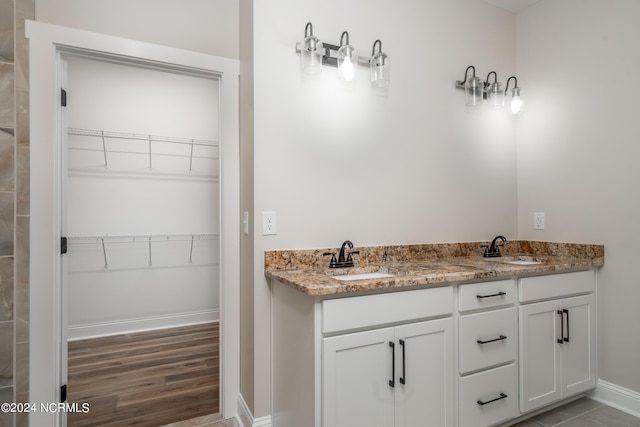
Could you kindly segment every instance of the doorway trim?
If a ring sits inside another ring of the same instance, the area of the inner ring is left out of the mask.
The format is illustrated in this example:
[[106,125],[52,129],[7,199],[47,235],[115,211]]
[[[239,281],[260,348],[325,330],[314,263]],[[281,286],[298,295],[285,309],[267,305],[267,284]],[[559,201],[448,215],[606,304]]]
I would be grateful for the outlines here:
[[[30,43],[30,178],[31,193],[30,224],[30,325],[29,384],[30,402],[39,405],[60,402],[62,333],[62,275],[60,257],[61,225],[61,158],[58,56],[69,49],[121,57],[134,61],[146,61],[157,65],[220,74],[221,122],[220,177],[221,195],[221,284],[221,382],[220,409],[224,418],[236,416],[239,391],[240,313],[239,295],[240,271],[239,120],[238,61],[230,59],[34,21],[26,21],[26,35]],[[60,414],[37,411],[29,413],[29,425],[33,427],[60,426]]]

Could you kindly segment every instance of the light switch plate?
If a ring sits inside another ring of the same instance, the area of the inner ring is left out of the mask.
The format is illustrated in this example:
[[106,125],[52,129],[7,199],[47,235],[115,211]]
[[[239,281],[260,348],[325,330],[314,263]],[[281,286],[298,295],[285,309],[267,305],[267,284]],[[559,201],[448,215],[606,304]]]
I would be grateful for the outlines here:
[[243,213],[242,226],[243,224],[243,233],[244,235],[248,235],[249,233],[249,212],[245,211]]
[[262,211],[262,227],[263,235],[273,235],[277,234],[277,230],[276,211]]

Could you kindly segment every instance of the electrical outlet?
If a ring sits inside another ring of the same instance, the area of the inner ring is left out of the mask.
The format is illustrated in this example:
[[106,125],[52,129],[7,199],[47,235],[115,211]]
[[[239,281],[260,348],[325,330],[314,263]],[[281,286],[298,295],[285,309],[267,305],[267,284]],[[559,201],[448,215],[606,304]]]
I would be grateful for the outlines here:
[[262,211],[262,227],[263,235],[273,235],[277,234],[277,230],[276,213],[275,211]]
[[534,215],[534,221],[533,228],[537,230],[544,230],[545,226],[545,213],[543,212],[535,212]]

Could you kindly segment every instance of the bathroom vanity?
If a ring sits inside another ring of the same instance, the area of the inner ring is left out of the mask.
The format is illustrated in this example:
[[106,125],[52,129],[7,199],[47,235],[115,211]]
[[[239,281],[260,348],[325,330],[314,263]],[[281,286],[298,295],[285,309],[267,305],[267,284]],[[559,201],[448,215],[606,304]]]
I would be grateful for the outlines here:
[[265,253],[265,271],[272,289],[273,425],[280,427],[309,426],[319,427],[436,425],[445,427],[494,426],[596,387],[595,315],[596,269],[604,264],[603,246],[516,241],[505,244],[503,257],[483,259],[479,243],[356,248],[353,268],[328,269],[327,249],[295,251],[274,251]]

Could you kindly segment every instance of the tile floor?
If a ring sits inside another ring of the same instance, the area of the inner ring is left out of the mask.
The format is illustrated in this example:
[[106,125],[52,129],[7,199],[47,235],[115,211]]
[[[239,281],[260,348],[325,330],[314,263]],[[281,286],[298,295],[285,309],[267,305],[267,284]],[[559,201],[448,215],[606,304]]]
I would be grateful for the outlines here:
[[640,427],[640,419],[618,410],[585,397],[577,400],[514,425],[511,427],[619,427]]
[[[524,421],[510,427],[640,427],[640,419],[586,397],[577,400]],[[220,415],[211,415],[177,423],[170,424],[162,427],[240,427],[236,420],[222,420]]]

